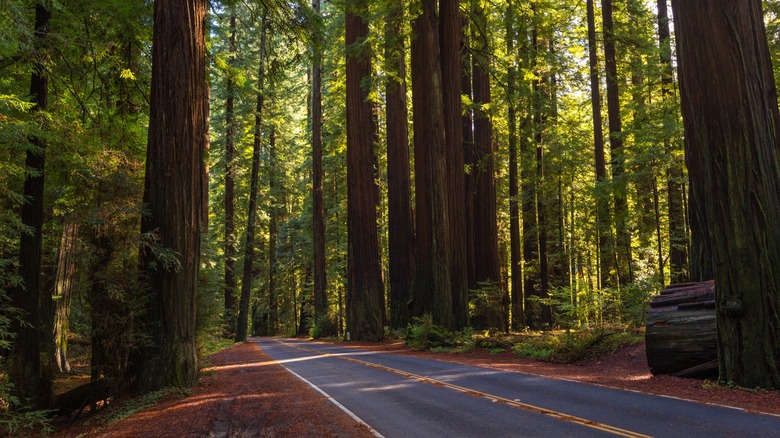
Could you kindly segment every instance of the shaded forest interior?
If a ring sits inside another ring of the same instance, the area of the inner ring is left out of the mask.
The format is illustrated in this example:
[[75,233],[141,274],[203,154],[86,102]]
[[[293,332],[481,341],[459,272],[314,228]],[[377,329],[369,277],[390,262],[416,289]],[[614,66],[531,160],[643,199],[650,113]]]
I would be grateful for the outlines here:
[[[3,359],[0,398],[18,408],[51,406],[53,376],[71,371],[69,343],[89,357],[89,378],[101,393],[145,392],[168,386],[192,386],[198,379],[198,358],[217,338],[244,341],[249,336],[295,335],[377,341],[389,334],[404,336],[421,324],[452,332],[581,329],[612,324],[643,327],[651,297],[670,284],[715,279],[722,288],[719,323],[722,377],[766,387],[780,387],[777,366],[747,368],[729,352],[740,330],[761,341],[763,351],[738,353],[780,359],[780,335],[764,336],[772,315],[750,326],[741,321],[749,306],[776,302],[780,280],[749,269],[729,277],[713,269],[734,254],[743,255],[742,228],[713,220],[730,214],[717,199],[730,188],[717,185],[719,172],[733,176],[729,200],[737,206],[738,187],[764,187],[777,198],[777,134],[767,120],[737,120],[724,137],[736,145],[741,131],[756,132],[748,141],[773,151],[718,147],[717,120],[732,120],[730,102],[762,102],[756,113],[778,122],[773,63],[780,65],[780,1],[750,1],[740,8],[740,41],[756,49],[741,70],[724,62],[723,71],[757,71],[755,78],[724,74],[706,86],[704,55],[714,58],[729,41],[693,9],[664,0],[538,1],[446,0],[236,1],[111,0],[102,2],[9,0],[0,7],[4,29],[0,46],[0,343]],[[776,198],[757,196],[748,210],[769,254],[780,235],[767,226],[780,206]],[[751,180],[721,163],[737,163],[753,153],[756,160],[744,162],[766,180]],[[677,37],[712,31],[711,50],[686,43]],[[769,93],[750,100],[737,84],[761,84]],[[752,275],[757,301],[735,293]],[[769,260],[744,258],[751,266],[780,266],[779,255]],[[712,126],[695,120],[700,108],[711,108]],[[730,2],[710,0],[704,8]]]

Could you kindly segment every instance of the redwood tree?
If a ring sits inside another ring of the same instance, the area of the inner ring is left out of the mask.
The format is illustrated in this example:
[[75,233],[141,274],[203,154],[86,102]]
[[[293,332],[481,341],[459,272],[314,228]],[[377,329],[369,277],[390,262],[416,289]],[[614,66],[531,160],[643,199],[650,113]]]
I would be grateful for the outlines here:
[[[236,126],[234,107],[236,88],[234,73],[230,70],[227,75],[226,88],[226,99],[225,156],[224,221],[224,255],[225,259],[224,280],[224,288],[225,330],[226,335],[234,334],[236,329],[236,285],[234,269],[236,252],[235,229],[234,219],[235,215],[235,201],[234,197],[235,175],[234,165]],[[235,5],[231,5],[229,49],[229,65],[234,64],[236,47],[235,43],[236,33],[236,18]]]
[[474,205],[474,233],[476,253],[476,277],[470,280],[472,287],[477,287],[479,282],[490,282],[497,283],[499,279],[499,271],[496,211],[496,196],[494,162],[494,150],[492,138],[492,123],[486,110],[490,105],[490,60],[488,56],[488,37],[487,20],[484,8],[475,1],[473,13],[472,37],[475,53],[472,57],[473,99],[476,108],[474,112],[474,146],[476,154],[476,168],[471,170],[476,173],[477,182]]
[[385,29],[385,58],[388,72],[393,72],[386,85],[387,106],[386,111],[387,141],[388,218],[389,298],[390,326],[396,328],[405,328],[410,320],[410,311],[408,302],[412,295],[411,291],[414,269],[414,226],[411,205],[411,190],[406,88],[406,72],[404,44],[402,33],[403,3],[398,0],[389,13]]
[[441,75],[443,99],[446,159],[448,192],[448,206],[450,213],[448,219],[450,246],[450,282],[452,291],[453,317],[453,328],[460,329],[468,325],[469,318],[468,275],[468,260],[467,255],[465,201],[464,195],[465,185],[464,160],[461,93],[462,59],[461,54],[463,21],[458,1],[440,0],[440,35]]
[[151,104],[144,192],[145,213],[142,218],[141,231],[156,236],[156,250],[144,246],[141,252],[141,269],[148,286],[147,328],[150,344],[143,352],[136,365],[139,371],[135,385],[141,390],[153,390],[168,386],[192,386],[197,382],[198,370],[195,331],[196,294],[204,204],[205,167],[204,162],[208,103],[205,84],[205,48],[204,33],[206,6],[205,0],[156,0],[154,6],[154,26],[152,52]]
[[439,25],[435,0],[421,0],[421,14],[412,23],[411,65],[412,81],[415,164],[416,238],[417,245],[414,299],[415,314],[419,315],[430,314],[435,323],[449,328],[453,328],[452,290],[450,280],[450,235],[448,217],[447,152],[445,140],[445,125],[442,90],[439,38]]
[[347,3],[346,18],[346,34],[347,56],[346,68],[347,132],[348,259],[347,330],[355,340],[377,341],[383,338],[385,318],[384,290],[380,262],[376,207],[378,191],[375,184],[374,157],[373,150],[376,128],[372,104],[369,98],[369,88],[362,84],[371,76],[371,51],[366,39],[368,35],[368,0],[352,0]]
[[[748,387],[780,388],[780,230],[780,165],[777,154],[780,143],[780,115],[760,0],[703,0],[695,2],[672,0],[677,40],[682,110],[685,130],[685,147],[692,191],[697,194],[693,208],[706,219],[707,229],[698,229],[693,238],[704,238],[712,251],[709,263],[715,273],[720,380]],[[691,225],[702,226],[701,222],[694,221]]]
[[[313,248],[313,279],[314,323],[320,323],[320,318],[328,316],[328,303],[326,289],[325,228],[323,193],[323,166],[322,157],[323,151],[322,132],[322,32],[318,22],[315,30],[313,60],[311,78],[312,83],[311,87],[312,161],[312,206]],[[312,0],[312,7],[319,18],[321,9],[320,0]]]
[[263,114],[265,98],[264,84],[265,72],[266,42],[267,34],[265,15],[261,21],[260,56],[258,71],[258,91],[256,96],[254,134],[250,183],[250,190],[247,214],[247,225],[245,233],[244,256],[241,291],[236,329],[235,342],[242,342],[246,340],[248,333],[248,326],[249,306],[253,276],[253,271],[255,248],[255,238],[257,207],[257,201],[259,186],[259,173],[263,123]]
[[594,7],[593,0],[586,0],[587,16],[589,64],[592,109],[593,117],[595,167],[596,179],[596,212],[597,236],[599,251],[600,286],[605,287],[612,283],[611,271],[614,267],[613,241],[610,223],[610,213],[608,195],[605,190],[607,181],[601,109],[601,98],[596,41]]

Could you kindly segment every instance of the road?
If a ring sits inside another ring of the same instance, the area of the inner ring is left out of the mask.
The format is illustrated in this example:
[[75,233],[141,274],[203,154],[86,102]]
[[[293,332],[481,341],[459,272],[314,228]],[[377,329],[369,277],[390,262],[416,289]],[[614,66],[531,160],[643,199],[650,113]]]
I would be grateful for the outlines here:
[[589,437],[593,436],[724,437],[780,436],[780,417],[749,413],[736,409],[706,405],[653,395],[497,370],[290,339],[252,338],[265,352],[295,375],[311,385],[348,413],[374,430],[378,437]]

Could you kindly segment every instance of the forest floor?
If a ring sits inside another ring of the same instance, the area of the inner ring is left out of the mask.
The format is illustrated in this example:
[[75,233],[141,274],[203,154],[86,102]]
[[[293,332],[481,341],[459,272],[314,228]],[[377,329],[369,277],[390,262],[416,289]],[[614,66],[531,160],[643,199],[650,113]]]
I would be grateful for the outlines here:
[[[372,437],[367,427],[361,426],[318,393],[274,362],[253,343],[238,344],[210,356],[198,385],[186,394],[171,395],[160,400],[156,405],[116,421],[112,421],[128,402],[119,401],[69,426],[60,424],[54,437],[167,437],[171,436],[204,437]],[[739,408],[751,411],[780,415],[780,392],[742,389],[718,385],[710,381],[650,375],[646,362],[644,345],[625,347],[610,355],[576,364],[557,364],[519,357],[510,351],[494,354],[478,348],[465,353],[436,353],[412,351],[400,341],[378,343],[348,343],[353,347],[545,376],[613,387]]]

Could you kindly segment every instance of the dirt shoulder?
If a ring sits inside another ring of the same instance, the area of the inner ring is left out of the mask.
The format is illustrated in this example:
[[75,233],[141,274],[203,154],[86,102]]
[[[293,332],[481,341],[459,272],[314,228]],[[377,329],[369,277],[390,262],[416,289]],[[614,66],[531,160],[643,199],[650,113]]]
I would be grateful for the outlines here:
[[360,425],[325,398],[288,372],[264,353],[254,342],[234,345],[209,357],[210,366],[204,370],[197,386],[185,397],[168,397],[155,406],[110,424],[104,424],[112,409],[122,410],[121,402],[102,410],[95,416],[81,421],[56,433],[57,437],[201,437],[299,437],[303,436],[360,438],[373,436],[367,427]]
[[[253,342],[235,345],[209,357],[210,367],[206,368],[197,386],[186,397],[168,397],[152,407],[110,424],[105,423],[112,409],[121,409],[121,403],[98,412],[95,416],[64,428],[53,436],[62,437],[158,437],[181,436],[216,437],[372,437],[369,428],[358,424],[324,397],[288,372],[264,353]],[[402,342],[360,343],[341,343],[341,345],[452,362],[590,383],[739,408],[749,411],[780,415],[780,393],[723,387],[705,381],[664,376],[652,377],[647,368],[643,345],[624,348],[610,356],[576,365],[548,363],[526,358],[520,358],[510,352],[491,354],[480,349],[465,353],[435,353],[411,351]]]

